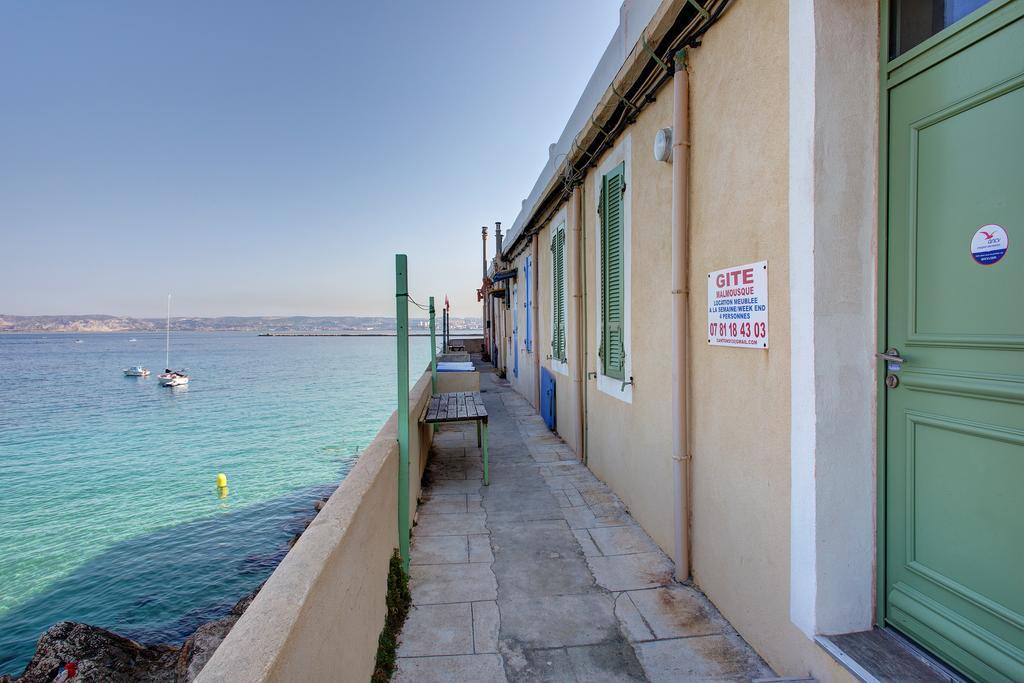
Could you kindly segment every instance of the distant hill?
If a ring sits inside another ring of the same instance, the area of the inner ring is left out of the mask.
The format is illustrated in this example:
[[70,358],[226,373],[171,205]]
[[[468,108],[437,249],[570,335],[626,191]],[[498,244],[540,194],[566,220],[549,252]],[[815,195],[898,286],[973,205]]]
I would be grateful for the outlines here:
[[[276,316],[252,317],[229,316],[210,318],[179,317],[171,319],[171,329],[178,331],[214,332],[232,331],[249,332],[393,332],[396,328],[395,318],[385,317],[340,316],[334,317],[289,316],[281,317]],[[164,331],[165,318],[134,318],[103,315],[21,316],[0,314],[0,332],[71,333]],[[451,329],[455,332],[481,329],[481,318],[451,318]],[[409,326],[414,330],[428,328],[428,319],[412,319]],[[440,329],[440,316],[437,324]]]

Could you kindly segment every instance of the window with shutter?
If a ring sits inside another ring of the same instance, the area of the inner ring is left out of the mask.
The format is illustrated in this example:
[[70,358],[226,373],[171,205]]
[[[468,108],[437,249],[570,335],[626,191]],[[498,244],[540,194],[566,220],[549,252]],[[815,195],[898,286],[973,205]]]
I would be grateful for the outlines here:
[[552,357],[561,362],[566,362],[566,306],[565,297],[566,293],[565,284],[565,235],[564,222],[553,231],[551,246],[552,256],[552,342]]
[[531,285],[532,267],[532,256],[527,256],[525,260],[524,271],[525,299],[524,303],[525,315],[525,339],[524,344],[526,352],[532,352],[532,289]]
[[625,188],[624,177],[624,162],[603,177],[600,202],[601,214],[601,273],[602,335],[600,352],[603,374],[616,379],[624,379],[625,359],[624,334],[624,296],[625,292],[624,273],[623,215],[624,207],[623,196]]

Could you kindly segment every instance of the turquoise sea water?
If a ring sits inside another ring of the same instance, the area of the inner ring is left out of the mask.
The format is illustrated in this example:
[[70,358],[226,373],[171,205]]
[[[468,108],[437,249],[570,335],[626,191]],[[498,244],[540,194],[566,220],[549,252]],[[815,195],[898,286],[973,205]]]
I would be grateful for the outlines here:
[[[147,642],[177,642],[202,622],[221,616],[242,596],[266,579],[287,550],[287,542],[313,514],[312,503],[337,485],[395,407],[395,339],[389,338],[327,337],[263,338],[243,333],[173,333],[171,366],[189,368],[192,378],[188,387],[162,388],[155,377],[164,366],[164,335],[138,334],[0,335],[0,570],[0,673],[20,673],[33,653],[38,635],[62,619],[89,622]],[[411,339],[411,380],[416,381],[429,359],[429,339]],[[141,363],[154,371],[149,378],[124,378],[122,368]],[[218,472],[228,475],[230,496],[220,499],[215,485]]]

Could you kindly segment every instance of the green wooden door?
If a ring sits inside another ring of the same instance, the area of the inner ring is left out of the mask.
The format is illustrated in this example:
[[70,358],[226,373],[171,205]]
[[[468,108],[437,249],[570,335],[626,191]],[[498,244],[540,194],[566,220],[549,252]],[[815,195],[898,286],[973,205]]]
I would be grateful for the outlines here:
[[[900,77],[887,80],[888,114],[886,339],[906,361],[889,372],[899,383],[885,390],[885,620],[967,675],[983,681],[1024,681],[1024,17],[1024,2],[993,2],[945,33],[953,38],[921,46],[941,52],[905,60]],[[1002,234],[1003,255],[987,246],[992,233]],[[917,73],[907,73],[915,58],[921,64]]]

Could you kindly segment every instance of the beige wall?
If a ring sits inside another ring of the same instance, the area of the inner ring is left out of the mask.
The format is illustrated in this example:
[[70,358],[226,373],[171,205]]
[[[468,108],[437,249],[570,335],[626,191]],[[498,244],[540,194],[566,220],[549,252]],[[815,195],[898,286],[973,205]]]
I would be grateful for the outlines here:
[[[782,675],[813,675],[821,680],[850,680],[850,676],[790,621],[790,364],[788,242],[788,3],[781,0],[738,0],[690,54],[691,110],[691,235],[690,320],[691,350],[692,555],[695,580],[739,631]],[[616,491],[636,518],[667,553],[673,553],[673,502],[671,467],[670,303],[671,290],[671,165],[653,160],[652,146],[656,130],[672,125],[671,85],[667,87],[588,174],[583,186],[587,372],[598,372],[598,325],[597,192],[601,164],[615,154],[625,154],[630,213],[631,402],[622,401],[587,378],[586,454],[590,468]],[[761,260],[769,261],[770,348],[766,351],[708,346],[705,341],[707,272]],[[541,231],[538,342],[550,346],[550,224]],[[572,439],[571,382],[557,373],[559,434]]]
[[[534,329],[533,347],[532,352],[527,352],[525,347],[526,333],[526,315],[533,315],[525,308],[526,298],[525,263],[526,257],[532,253],[532,247],[528,247],[525,251],[513,259],[505,268],[517,270],[518,276],[515,282],[517,286],[517,307],[509,312],[509,336],[511,336],[513,327],[513,317],[518,318],[518,339],[519,371],[517,377],[513,372],[515,358],[510,356],[507,362],[508,378],[514,388],[533,405],[535,401],[535,355],[538,351],[536,332]],[[507,286],[510,293],[513,283],[508,282]],[[534,267],[532,277],[536,277],[536,267]]]
[[[568,240],[572,239],[572,227],[568,224],[567,209],[563,206],[549,222],[538,232],[538,263],[536,267],[539,287],[537,295],[538,303],[538,324],[535,333],[535,349],[540,355],[540,367],[545,368],[552,373],[555,383],[555,401],[556,431],[579,456],[580,448],[576,441],[575,425],[578,418],[578,406],[573,381],[576,355],[578,351],[575,342],[576,326],[580,324],[572,308],[571,292],[573,276]],[[553,229],[558,227],[562,222],[566,223],[567,250],[566,255],[566,290],[567,294],[566,311],[566,349],[567,363],[563,366],[552,362],[552,329],[553,307],[552,282],[552,254],[550,248]]]
[[480,390],[480,377],[477,371],[470,372],[438,372],[438,393],[455,392],[474,392]]
[[[397,414],[393,414],[371,444],[362,453],[357,463],[278,567],[197,678],[198,683],[221,681],[367,681],[373,673],[378,637],[385,620],[388,562],[397,544],[397,485],[398,469]],[[420,482],[430,446],[431,430],[417,421],[430,394],[431,378],[428,370],[418,381],[410,394],[410,513],[414,515]]]
[[[625,180],[630,208],[630,336],[629,361],[633,382],[631,404],[617,398],[615,388],[609,393],[599,390],[596,379],[586,381],[588,411],[586,440],[588,464],[595,473],[614,488],[631,512],[662,548],[671,555],[673,521],[671,463],[670,305],[671,261],[671,165],[655,161],[651,150],[656,130],[672,125],[672,100],[667,90],[641,114],[640,118],[604,157],[628,146]],[[600,224],[597,209],[602,161],[586,178],[583,205],[585,238],[588,372],[600,372],[598,323],[600,302],[598,295],[599,263],[597,257]]]
[[[691,306],[692,542],[694,579],[734,626],[781,674],[796,675],[811,673],[820,680],[849,679],[849,675],[790,622],[790,357],[788,243],[788,3],[746,0],[734,4],[691,55]],[[769,350],[709,347],[705,342],[707,273],[713,270],[767,259],[769,270]]]

